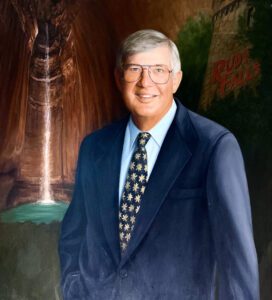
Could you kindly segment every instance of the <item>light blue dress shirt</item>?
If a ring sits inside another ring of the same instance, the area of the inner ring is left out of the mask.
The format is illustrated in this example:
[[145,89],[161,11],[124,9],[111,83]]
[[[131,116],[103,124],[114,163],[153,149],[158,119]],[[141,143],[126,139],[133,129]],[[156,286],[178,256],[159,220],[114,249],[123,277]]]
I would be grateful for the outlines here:
[[[176,112],[177,106],[173,99],[172,105],[168,111],[163,117],[153,128],[148,131],[151,135],[150,139],[146,145],[147,156],[148,168],[148,173],[147,180],[148,180],[155,164],[157,157],[168,130],[174,118]],[[128,171],[129,164],[131,160],[131,158],[136,146],[136,139],[141,130],[138,129],[134,123],[131,117],[130,118],[127,125],[125,134],[122,154],[120,175],[119,186],[119,205],[120,203],[121,197],[125,183],[126,176]]]

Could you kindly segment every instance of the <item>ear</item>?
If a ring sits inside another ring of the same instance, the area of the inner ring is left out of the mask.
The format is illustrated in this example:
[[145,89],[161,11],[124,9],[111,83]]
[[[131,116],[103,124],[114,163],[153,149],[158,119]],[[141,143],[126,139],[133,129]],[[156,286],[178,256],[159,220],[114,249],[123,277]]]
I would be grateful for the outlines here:
[[173,95],[176,92],[181,82],[183,73],[182,72],[181,70],[177,72],[178,73],[173,74]]
[[117,87],[120,90],[118,91],[122,91],[122,73],[120,69],[115,68],[114,72],[114,76]]

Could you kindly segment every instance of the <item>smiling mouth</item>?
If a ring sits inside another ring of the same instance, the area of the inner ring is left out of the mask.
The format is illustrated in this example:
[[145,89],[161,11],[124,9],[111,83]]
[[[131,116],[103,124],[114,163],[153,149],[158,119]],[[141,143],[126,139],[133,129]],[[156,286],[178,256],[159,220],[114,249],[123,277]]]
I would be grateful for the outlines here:
[[149,94],[137,94],[135,95],[141,99],[151,99],[155,97],[157,97],[157,95]]

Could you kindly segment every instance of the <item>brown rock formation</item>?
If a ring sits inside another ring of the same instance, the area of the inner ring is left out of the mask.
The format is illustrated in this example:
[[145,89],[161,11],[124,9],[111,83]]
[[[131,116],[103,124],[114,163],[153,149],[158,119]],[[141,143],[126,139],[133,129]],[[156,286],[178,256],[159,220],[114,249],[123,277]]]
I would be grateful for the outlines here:
[[212,14],[212,0],[188,0],[184,1],[176,0],[171,1],[165,0],[139,0],[135,1],[115,0],[102,0],[104,8],[111,19],[119,41],[126,37],[129,34],[137,30],[149,28],[161,31],[168,35],[171,39],[175,40],[177,34],[188,18],[202,12],[200,13]]
[[[62,111],[63,77],[61,67],[61,51],[65,46],[67,38],[70,32],[70,22],[72,18],[68,16],[68,9],[64,8],[65,3],[60,1],[57,5],[50,1],[32,2],[32,1],[20,3],[13,0],[13,4],[24,23],[28,24],[29,31],[27,33],[32,43],[29,42],[31,52],[29,74],[29,88],[27,106],[25,137],[16,184],[11,193],[9,199],[10,204],[14,204],[39,199],[46,196],[40,194],[48,193],[47,197],[65,199],[63,193],[58,191],[57,196],[53,191],[51,196],[50,184],[56,184],[58,185],[62,183],[62,160],[61,153],[62,149],[61,145],[62,123],[63,118]],[[49,176],[47,186],[43,185],[44,178]],[[33,24],[32,28],[29,24]],[[46,156],[48,160],[46,163]]]
[[48,107],[50,114],[51,142],[49,147],[50,165],[50,185],[54,199],[69,201],[71,193],[79,144],[86,134],[123,115],[125,110],[114,84],[113,78],[114,56],[117,44],[125,35],[142,28],[152,28],[160,30],[174,38],[188,17],[201,11],[210,12],[211,0],[202,1],[200,5],[198,0],[184,1],[144,1],[104,0],[98,1],[82,0],[78,1],[70,0],[55,1],[51,0],[3,0],[0,4],[0,22],[4,25],[0,27],[0,36],[2,43],[0,49],[1,82],[0,97],[0,118],[1,122],[0,133],[0,209],[7,205],[6,198],[9,193],[9,205],[13,206],[26,201],[35,201],[40,198],[44,144],[45,112]]

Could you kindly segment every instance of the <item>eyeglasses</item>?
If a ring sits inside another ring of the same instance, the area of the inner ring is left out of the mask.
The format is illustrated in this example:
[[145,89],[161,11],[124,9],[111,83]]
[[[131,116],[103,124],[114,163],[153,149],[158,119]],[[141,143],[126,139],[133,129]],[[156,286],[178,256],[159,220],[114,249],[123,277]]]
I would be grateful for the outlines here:
[[149,76],[152,81],[157,84],[165,84],[169,81],[170,74],[174,70],[169,70],[167,66],[165,65],[149,65],[129,64],[125,64],[123,68],[124,73],[123,74],[123,80],[129,83],[135,82],[139,80],[141,78],[144,69],[147,69],[148,71]]

